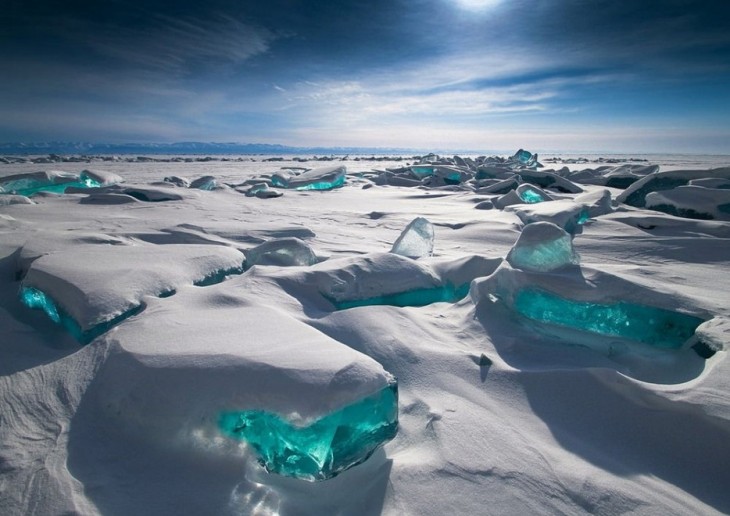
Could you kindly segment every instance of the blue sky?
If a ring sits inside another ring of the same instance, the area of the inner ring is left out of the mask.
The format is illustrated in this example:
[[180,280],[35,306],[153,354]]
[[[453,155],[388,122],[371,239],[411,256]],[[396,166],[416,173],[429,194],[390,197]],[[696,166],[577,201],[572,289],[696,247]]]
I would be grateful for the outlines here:
[[503,150],[520,147],[551,151],[677,152],[730,153],[730,2],[674,0],[393,0],[320,2],[288,0],[210,0],[203,2],[152,0],[69,0],[65,1],[7,0],[0,14],[0,141],[176,142],[181,141],[260,142],[300,146],[368,146],[431,149]]

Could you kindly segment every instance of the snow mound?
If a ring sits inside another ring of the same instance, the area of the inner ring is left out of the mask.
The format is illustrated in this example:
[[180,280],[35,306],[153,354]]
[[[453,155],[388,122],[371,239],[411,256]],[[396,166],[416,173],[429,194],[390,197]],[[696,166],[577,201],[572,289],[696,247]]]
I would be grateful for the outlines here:
[[710,220],[730,220],[730,190],[710,188],[699,186],[687,185],[659,192],[652,192],[646,195],[645,202],[647,208],[686,218]]
[[[203,292],[188,290],[171,299],[153,300],[144,315],[126,323],[100,341],[111,346],[111,352],[97,376],[94,395],[96,410],[112,420],[120,431],[155,441],[193,445],[222,434],[245,439],[258,453],[259,459],[269,470],[310,480],[328,478],[366,459],[376,447],[393,437],[397,424],[397,397],[394,378],[372,359],[347,347],[276,309],[252,304],[242,295],[223,285]],[[326,426],[329,435],[355,429],[358,424],[371,424],[377,439],[371,434],[349,441],[328,443],[325,435],[316,435],[312,442],[298,442],[297,432],[306,432],[309,425]],[[356,404],[366,402],[382,419],[369,421]],[[278,427],[261,442],[259,429]]]
[[67,315],[78,325],[80,341],[87,342],[109,328],[110,323],[115,323],[139,310],[146,296],[168,295],[184,285],[209,283],[227,274],[243,272],[244,255],[239,251],[226,246],[181,245],[169,246],[125,245],[120,246],[86,245],[41,256],[32,262],[22,283],[21,293],[26,293],[28,304],[42,308],[43,301],[36,292],[42,293],[61,314]]

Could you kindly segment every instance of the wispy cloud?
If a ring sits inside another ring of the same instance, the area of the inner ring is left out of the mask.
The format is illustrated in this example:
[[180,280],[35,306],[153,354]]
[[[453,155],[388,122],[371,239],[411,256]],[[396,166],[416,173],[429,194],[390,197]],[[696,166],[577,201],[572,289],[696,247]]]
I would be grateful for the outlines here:
[[203,65],[214,63],[239,64],[253,57],[267,52],[272,42],[284,35],[224,14],[216,14],[203,19],[193,18],[179,18],[161,15],[155,15],[150,22],[143,27],[110,27],[101,32],[88,43],[95,52],[121,61],[133,66],[173,73],[181,73]]

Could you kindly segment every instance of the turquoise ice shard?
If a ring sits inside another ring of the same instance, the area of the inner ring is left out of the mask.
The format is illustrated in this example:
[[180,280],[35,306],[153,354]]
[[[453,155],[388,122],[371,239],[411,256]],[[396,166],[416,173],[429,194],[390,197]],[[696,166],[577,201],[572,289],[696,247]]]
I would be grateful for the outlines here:
[[95,326],[85,331],[81,327],[78,322],[61,309],[52,298],[42,291],[33,287],[22,286],[19,294],[21,302],[29,308],[42,310],[54,322],[62,326],[78,341],[82,344],[87,344],[110,329],[124,320],[140,312],[143,308],[141,305],[135,306],[116,317]]
[[434,229],[432,224],[426,219],[422,217],[418,217],[411,221],[392,246],[391,253],[415,259],[432,256],[434,247]]
[[325,167],[309,170],[298,175],[292,175],[276,173],[272,176],[271,181],[273,186],[290,189],[303,190],[328,190],[340,187],[344,185],[346,178],[346,167],[341,165],[339,166]]
[[550,222],[535,222],[525,226],[517,241],[507,255],[507,261],[515,268],[535,272],[548,272],[569,265],[579,263],[579,258],[573,247],[571,236],[565,230]]
[[517,162],[522,166],[531,168],[538,166],[538,161],[537,163],[538,156],[537,154],[533,154],[528,151],[523,149],[519,149],[512,157],[512,160]]
[[527,184],[521,184],[516,190],[517,195],[519,196],[522,201],[529,204],[533,204],[548,201],[553,199],[540,189],[534,186]]
[[525,288],[516,293],[514,301],[514,309],[524,316],[537,321],[603,335],[619,337],[640,342],[664,349],[679,349],[691,337],[703,320],[697,317],[664,309],[620,301],[610,304],[603,304],[565,299],[549,292],[533,288]]
[[262,410],[229,411],[221,414],[218,423],[222,432],[231,437],[245,441],[255,450],[259,461],[268,472],[312,481],[329,479],[350,468],[365,461],[379,447],[396,435],[398,427],[398,394],[396,381],[392,380],[390,384],[375,393],[305,425],[297,425],[274,413]]
[[20,291],[20,299],[23,304],[32,309],[42,309],[51,320],[57,323],[61,323],[61,319],[59,311],[54,301],[43,292],[37,289],[30,287],[22,287]]

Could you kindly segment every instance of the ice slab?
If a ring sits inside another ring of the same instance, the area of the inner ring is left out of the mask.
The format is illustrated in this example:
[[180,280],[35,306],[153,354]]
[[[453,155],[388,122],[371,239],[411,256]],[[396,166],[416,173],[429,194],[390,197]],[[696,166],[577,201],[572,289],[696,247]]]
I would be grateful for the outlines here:
[[295,425],[275,413],[259,410],[224,412],[219,419],[220,428],[225,434],[247,442],[255,449],[261,464],[270,472],[312,481],[329,479],[346,470],[363,462],[380,446],[396,436],[398,425],[398,408],[397,383],[393,380],[389,385],[374,394],[323,417],[305,426]]
[[433,254],[435,233],[433,225],[426,218],[418,217],[409,223],[395,242],[390,252],[396,254],[414,259],[431,256]]
[[214,176],[206,175],[194,180],[190,183],[189,188],[211,191],[218,188],[218,182]]
[[575,194],[584,192],[583,188],[572,182],[551,172],[547,171],[521,170],[518,174],[523,182],[532,184],[542,188],[546,188],[564,193],[571,193]]
[[528,288],[516,292],[514,307],[516,311],[526,317],[540,322],[573,328],[583,331],[624,338],[667,349],[679,349],[691,338],[703,319],[693,316],[659,308],[638,304],[623,302],[607,304],[570,300],[540,289]]
[[343,186],[345,184],[347,171],[345,166],[334,166],[330,167],[325,167],[309,170],[298,175],[284,174],[279,173],[273,174],[271,179],[273,186],[290,189],[303,190],[329,190]]
[[507,260],[513,267],[527,271],[540,272],[552,271],[566,266],[579,264],[579,257],[573,248],[572,237],[565,230],[550,222],[536,222],[525,226],[517,241],[507,256]]
[[262,182],[251,185],[248,189],[247,188],[244,192],[247,197],[270,198],[280,197],[284,194],[270,188],[266,182]]
[[647,208],[686,218],[705,220],[730,220],[730,190],[688,185],[659,192],[652,192],[646,195],[645,202]]
[[571,200],[568,199],[536,204],[523,204],[508,206],[505,211],[513,211],[520,219],[524,224],[528,225],[537,222],[550,222],[562,228],[570,234],[575,234],[579,232],[582,225],[586,223],[590,217],[590,212],[588,208],[582,204],[575,203]]
[[140,307],[145,296],[155,296],[177,290],[182,286],[194,284],[205,285],[222,279],[222,275],[243,272],[244,256],[239,250],[223,246],[182,244],[171,246],[139,245],[99,245],[87,244],[41,256],[31,263],[21,286],[39,291],[52,300],[58,310],[75,321],[82,336],[97,335],[101,328],[108,328],[111,321],[115,321]]
[[262,244],[251,249],[243,251],[246,257],[246,267],[257,265],[296,266],[310,266],[320,261],[311,247],[300,239],[293,237],[277,239]]
[[100,182],[85,173],[78,175],[66,172],[52,171],[45,171],[33,173],[13,175],[0,179],[0,194],[10,194],[31,197],[41,192],[56,193],[64,193],[67,188],[75,187],[78,188],[95,188],[101,186]]
[[654,290],[612,275],[586,267],[554,273],[537,273],[515,269],[504,263],[493,275],[473,282],[470,294],[476,303],[500,303],[523,317],[527,327],[566,342],[596,349],[608,355],[629,352],[653,357],[658,350],[668,352],[691,347],[696,343],[695,330],[705,321],[712,319],[713,315],[694,306],[691,301],[675,293]]
[[651,174],[634,183],[617,197],[617,201],[636,207],[645,207],[645,201],[646,197],[649,193],[670,190],[677,187],[686,185],[692,180],[708,178],[730,180],[730,167],[705,170],[676,170]]
[[366,459],[376,447],[394,436],[397,426],[397,392],[394,378],[375,361],[274,308],[253,304],[243,291],[226,284],[201,291],[186,290],[169,299],[153,299],[145,313],[102,337],[98,345],[109,345],[112,349],[97,376],[94,397],[101,413],[112,420],[118,430],[166,443],[189,446],[218,439],[221,434],[245,440],[269,471],[312,480],[329,477]]
[[421,307],[440,302],[454,303],[466,297],[469,292],[469,282],[458,286],[448,283],[442,286],[407,291],[382,295],[364,299],[344,300],[340,301],[334,300],[330,300],[338,311],[358,307],[373,306]]
[[538,162],[538,155],[523,149],[519,149],[511,158],[512,161],[524,167],[532,168],[536,168],[541,165]]

